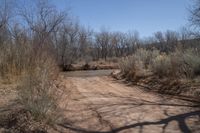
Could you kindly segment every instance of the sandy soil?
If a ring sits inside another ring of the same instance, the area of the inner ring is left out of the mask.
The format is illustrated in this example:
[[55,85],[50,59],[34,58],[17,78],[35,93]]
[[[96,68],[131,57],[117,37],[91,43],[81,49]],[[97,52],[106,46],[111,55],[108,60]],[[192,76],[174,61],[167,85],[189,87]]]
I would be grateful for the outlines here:
[[180,132],[187,133],[193,132],[200,133],[200,111],[198,107],[187,101],[174,98],[167,96],[160,95],[146,91],[142,89],[137,86],[131,86],[123,83],[112,78],[108,76],[81,76],[69,77],[63,75],[63,82],[65,90],[61,99],[60,104],[63,110],[63,121],[59,125],[55,127],[53,132],[59,132],[74,133],[78,132],[85,133],[182,133]]

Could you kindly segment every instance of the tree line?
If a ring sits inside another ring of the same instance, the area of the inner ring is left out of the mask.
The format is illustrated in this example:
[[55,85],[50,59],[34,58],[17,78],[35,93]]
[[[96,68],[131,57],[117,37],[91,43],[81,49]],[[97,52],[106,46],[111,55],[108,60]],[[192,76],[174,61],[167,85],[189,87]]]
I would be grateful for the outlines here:
[[[26,45],[32,45],[33,53],[38,55],[44,52],[50,53],[48,54],[54,57],[60,66],[64,67],[65,66],[73,63],[78,59],[87,61],[90,60],[94,60],[105,59],[113,57],[122,57],[130,55],[134,53],[137,48],[144,47],[151,49],[152,48],[156,48],[161,51],[166,52],[174,50],[178,46],[183,47],[187,47],[190,39],[194,39],[195,38],[192,33],[188,28],[183,27],[180,31],[176,31],[156,32],[152,37],[140,39],[138,31],[124,33],[122,32],[112,32],[106,29],[103,29],[99,32],[94,32],[91,28],[87,28],[83,26],[71,17],[68,11],[64,10],[59,10],[52,4],[48,1],[40,0],[31,1],[33,0],[25,1],[24,6],[18,5],[16,1],[10,0],[2,0],[0,3],[0,47],[2,50],[6,47],[10,47],[10,49],[14,49],[17,47],[19,52],[18,55],[26,51]],[[198,23],[198,19],[190,18],[194,23]]]

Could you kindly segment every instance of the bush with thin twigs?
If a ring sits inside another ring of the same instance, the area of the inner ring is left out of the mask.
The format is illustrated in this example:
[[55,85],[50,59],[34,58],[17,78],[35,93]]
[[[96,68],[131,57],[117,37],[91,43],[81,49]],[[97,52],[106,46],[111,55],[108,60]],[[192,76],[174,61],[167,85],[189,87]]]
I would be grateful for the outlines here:
[[58,71],[57,66],[55,62],[52,58],[48,56],[44,53],[39,56],[32,59],[32,66],[30,66],[26,69],[26,73],[23,74],[23,77],[22,82],[19,88],[19,98],[20,102],[26,110],[30,111],[34,118],[39,121],[54,122],[56,122],[55,121],[57,117],[57,110],[58,108],[57,103],[57,99],[58,97],[56,93],[56,88],[54,84],[53,85],[53,80]]
[[17,46],[12,44],[6,44],[6,46],[4,45],[5,46],[1,49],[0,50],[1,55],[0,58],[0,77],[5,80],[11,81],[14,77],[19,76],[26,71],[27,67],[31,65],[31,59],[34,57],[31,57],[33,52],[32,53],[31,46],[27,45],[29,44]]
[[127,78],[131,80],[131,79],[135,79],[145,74],[145,71],[143,62],[139,60],[134,56],[128,56],[130,57],[126,57],[122,59],[121,60],[119,64],[119,67],[121,70],[122,75]]
[[172,72],[170,73],[175,73],[177,74],[173,76],[176,76],[188,78],[195,78],[195,77],[200,75],[200,58],[199,58],[200,56],[196,50],[194,49],[190,49],[183,51],[177,50],[173,53],[171,53],[170,58],[171,56]]
[[171,67],[171,60],[169,56],[165,54],[161,55],[160,55],[153,59],[151,60],[153,60],[151,66],[151,68],[152,72],[160,77],[164,77],[169,76]]
[[139,49],[131,56],[120,59],[122,60],[119,63],[119,67],[123,76],[128,78],[129,79],[135,79],[139,77],[145,76],[148,72],[147,72],[149,68],[150,64],[154,63],[152,59],[156,58],[159,54],[159,52],[158,50],[150,51],[142,48],[140,49]]
[[121,60],[119,65],[121,70],[121,73],[126,76],[130,77],[130,73],[134,75],[138,73],[143,73],[144,75],[142,76],[145,76],[145,71],[149,71],[155,75],[164,78],[164,77],[169,78],[186,78],[191,79],[196,77],[200,75],[200,55],[197,50],[193,49],[181,50],[177,50],[168,54],[159,52],[158,50],[154,50],[138,49],[132,56],[126,57]]
[[57,100],[58,96],[56,94],[56,88],[53,80],[57,78],[58,72],[58,68],[57,64],[54,59],[49,53],[47,49],[41,49],[37,51],[34,51],[32,45],[27,44],[19,46],[13,45],[9,45],[0,50],[1,55],[0,60],[0,77],[4,80],[10,81],[13,77],[17,76],[17,81],[19,85],[18,90],[19,90],[18,94],[18,98],[20,102],[24,109],[30,112],[35,120],[40,121],[51,123],[55,122],[59,113],[58,114]]
[[153,51],[144,49],[142,48],[141,48],[137,50],[134,55],[137,59],[137,60],[141,60],[139,61],[143,62],[145,68],[146,70],[149,66],[149,64],[153,63],[152,60],[152,59],[156,58],[159,54],[160,52],[158,50],[154,49]]
[[[120,65],[121,73],[117,76],[121,76],[127,80],[132,81],[137,84],[148,86],[148,88],[163,94],[164,93],[175,95],[181,95],[190,96],[195,98],[199,98],[199,90],[198,88],[200,80],[199,81],[200,73],[200,55],[197,49],[183,49],[185,50],[176,49],[175,51],[167,54],[158,52],[142,50],[138,52],[138,51],[130,57],[126,57],[120,61]],[[148,57],[153,57],[147,59]]]

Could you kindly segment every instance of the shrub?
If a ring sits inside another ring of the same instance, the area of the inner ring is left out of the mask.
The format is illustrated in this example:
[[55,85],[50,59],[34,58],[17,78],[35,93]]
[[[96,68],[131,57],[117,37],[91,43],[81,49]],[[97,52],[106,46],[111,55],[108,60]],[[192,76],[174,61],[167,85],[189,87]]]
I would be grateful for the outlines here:
[[127,75],[128,74],[130,70],[134,68],[136,63],[135,58],[134,56],[130,56],[128,57],[122,58],[119,64],[119,69],[120,67],[121,72],[123,75]]
[[84,57],[85,63],[85,64],[89,64],[92,60],[92,57],[88,55]]
[[134,55],[137,59],[138,60],[140,60],[144,65],[145,69],[147,69],[152,62],[152,59],[156,58],[159,54],[159,51],[155,49],[151,51],[152,50],[148,50],[141,48],[142,49],[138,49]]
[[199,75],[200,73],[200,59],[197,53],[193,52],[195,51],[191,49],[189,49],[184,51],[176,50],[175,52],[171,53],[168,55],[164,54],[157,57],[158,58],[153,59],[152,67],[151,67],[153,72],[157,75],[161,77],[171,77],[178,78],[176,77],[183,78],[193,78]]
[[51,122],[55,121],[56,117],[55,116],[57,109],[57,101],[56,88],[53,84],[53,79],[54,77],[57,73],[57,71],[55,63],[53,59],[48,57],[43,54],[42,56],[38,57],[37,56],[33,59],[32,60],[32,66],[28,67],[26,73],[24,73],[21,85],[19,88],[19,98],[20,102],[26,110],[30,111],[34,118],[39,121],[44,121]]
[[129,75],[130,78],[131,78],[130,74],[131,75],[133,76],[131,77],[146,75],[148,70],[150,66],[151,64],[152,66],[153,60],[154,59],[158,56],[160,52],[157,50],[149,51],[151,50],[141,49],[143,48],[139,49],[131,56],[127,57],[126,57],[122,59],[121,60],[119,63],[119,68],[121,69],[121,73],[124,75]]
[[145,67],[146,68],[147,68],[151,57],[151,51],[149,51],[145,49],[140,48],[142,49],[138,49],[134,55],[137,59],[138,61],[139,59],[142,63],[143,61],[143,63]]
[[152,72],[160,77],[169,76],[170,76],[171,72],[170,74],[171,65],[171,61],[169,57],[170,56],[168,56],[165,54],[161,55],[156,57],[157,58],[152,59],[153,61],[151,65]]
[[200,57],[198,53],[193,49],[187,49],[189,50],[182,51],[176,50],[176,52],[171,54],[172,64],[172,69],[175,69],[178,73],[178,74],[180,77],[193,78],[199,75],[200,73],[200,60],[199,56]]
[[31,46],[27,44],[25,45],[20,45],[18,46],[10,44],[6,44],[8,45],[1,48],[3,49],[0,49],[0,77],[2,77],[5,81],[5,79],[10,80],[16,76],[20,76],[25,70],[26,72],[27,67],[31,65],[31,60],[33,56],[32,51],[30,50],[32,50]]
[[133,76],[138,74],[137,73],[143,74],[143,76],[145,76],[145,72],[150,71],[154,74],[160,77],[175,78],[194,78],[200,75],[200,55],[197,50],[193,49],[181,50],[177,50],[168,54],[164,53],[161,53],[157,50],[152,50],[138,49],[135,54],[129,57],[127,57],[121,60],[120,65],[121,72],[125,75],[130,75],[131,72]]
[[17,83],[18,87],[18,99],[24,110],[31,113],[32,117],[37,121],[44,122],[50,124],[55,122],[59,115],[57,103],[57,99],[58,97],[56,91],[56,87],[54,84],[54,79],[56,79],[58,75],[58,67],[53,55],[45,47],[40,49],[34,50],[33,45],[27,43],[22,45],[17,45],[13,44],[1,45],[0,54],[0,78],[11,81],[12,77],[16,77],[17,81],[13,81],[8,83]]
[[134,56],[126,57],[122,59],[121,60],[119,64],[119,67],[121,70],[122,75],[126,77],[131,80],[132,79],[136,79],[136,78],[141,76],[144,75],[145,71],[144,73],[144,67],[143,62],[139,60],[133,55]]
[[110,57],[112,58],[108,58],[108,62],[113,63],[118,63],[119,62],[119,58],[117,57]]

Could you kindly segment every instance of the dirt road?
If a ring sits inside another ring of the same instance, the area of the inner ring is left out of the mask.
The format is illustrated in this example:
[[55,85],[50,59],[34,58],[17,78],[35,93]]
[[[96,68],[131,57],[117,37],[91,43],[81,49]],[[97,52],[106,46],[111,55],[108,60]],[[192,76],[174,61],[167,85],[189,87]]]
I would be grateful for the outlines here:
[[77,76],[64,76],[64,82],[67,94],[62,100],[62,105],[65,117],[64,122],[60,123],[58,127],[54,129],[60,132],[75,133],[73,132],[89,133],[181,133],[200,132],[200,112],[197,107],[192,107],[196,105],[194,105],[190,102],[156,94],[146,91],[136,86],[132,86],[125,84],[124,85],[121,81],[117,81],[109,76],[99,75],[86,76],[82,75],[81,76],[75,75]]

